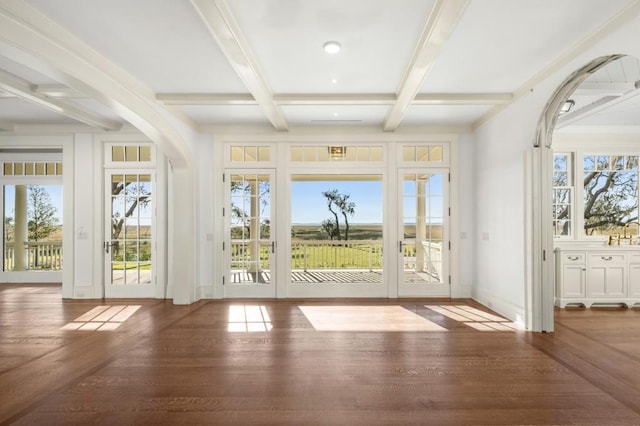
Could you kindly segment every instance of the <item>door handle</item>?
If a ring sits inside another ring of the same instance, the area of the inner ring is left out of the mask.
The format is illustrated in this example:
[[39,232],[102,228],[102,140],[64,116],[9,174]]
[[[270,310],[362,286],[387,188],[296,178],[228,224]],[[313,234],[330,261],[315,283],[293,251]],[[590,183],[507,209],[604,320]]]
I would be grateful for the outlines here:
[[103,244],[103,248],[106,254],[110,253],[111,243],[105,241]]
[[271,252],[274,253],[275,253],[275,249],[276,245],[275,241],[272,241],[271,244]]
[[403,242],[401,241],[399,241],[399,253],[403,253]]

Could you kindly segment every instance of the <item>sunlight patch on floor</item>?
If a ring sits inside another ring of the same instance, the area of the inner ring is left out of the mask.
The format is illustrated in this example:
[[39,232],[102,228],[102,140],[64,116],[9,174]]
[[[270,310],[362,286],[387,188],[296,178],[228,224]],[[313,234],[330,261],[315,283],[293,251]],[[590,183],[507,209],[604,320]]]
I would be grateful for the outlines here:
[[433,306],[425,305],[425,307],[449,318],[463,323],[468,326],[480,331],[512,331],[522,329],[519,325],[499,316],[465,305],[459,305],[453,306],[447,305]]
[[400,306],[299,306],[300,309],[316,330],[321,331],[447,331],[446,329]]
[[128,320],[142,305],[118,305],[114,306],[106,305],[99,305],[62,327],[62,330],[103,331],[111,331],[115,330],[122,324]]
[[236,333],[259,332],[269,332],[273,327],[266,306],[254,305],[231,305],[229,308],[228,327],[228,331]]

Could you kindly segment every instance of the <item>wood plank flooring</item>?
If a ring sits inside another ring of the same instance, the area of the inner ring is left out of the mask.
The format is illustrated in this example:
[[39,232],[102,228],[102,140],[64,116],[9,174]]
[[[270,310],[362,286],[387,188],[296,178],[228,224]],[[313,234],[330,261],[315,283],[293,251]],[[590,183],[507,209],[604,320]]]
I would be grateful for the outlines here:
[[[174,306],[169,300],[61,301],[59,286],[1,286],[0,294],[0,424],[36,425],[51,424],[245,424],[347,424],[351,425],[402,424],[472,425],[481,424],[640,424],[640,310],[557,310],[555,334],[528,333],[481,311],[490,312],[469,300],[444,300],[202,301],[189,306]],[[65,326],[98,305],[141,305],[132,316],[111,331],[61,330]],[[303,313],[303,306],[311,306],[316,317],[323,307],[336,307],[355,326],[320,332]],[[390,311],[399,325],[392,331],[376,331],[372,324],[383,322]],[[358,326],[358,312],[365,312],[370,317]],[[408,325],[419,331],[406,331],[401,318],[408,318]],[[437,326],[419,328],[422,323]]]

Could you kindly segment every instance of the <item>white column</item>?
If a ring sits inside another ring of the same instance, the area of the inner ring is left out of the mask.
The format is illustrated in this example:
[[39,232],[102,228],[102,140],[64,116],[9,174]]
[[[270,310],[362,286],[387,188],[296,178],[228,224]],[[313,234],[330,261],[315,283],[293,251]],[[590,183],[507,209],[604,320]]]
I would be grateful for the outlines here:
[[417,178],[416,201],[416,271],[424,271],[425,263],[425,251],[422,243],[426,236],[426,210],[425,187],[425,180],[421,178]]
[[259,209],[258,184],[257,175],[250,183],[250,244],[251,262],[249,268],[249,272],[260,272],[260,241],[259,234],[260,230]]
[[15,236],[14,248],[15,252],[15,260],[14,271],[23,271],[28,269],[28,251],[25,247],[25,245],[28,241],[28,230],[27,207],[27,189],[25,185],[16,185],[15,190],[15,204],[14,208],[15,212],[15,228],[14,232]]

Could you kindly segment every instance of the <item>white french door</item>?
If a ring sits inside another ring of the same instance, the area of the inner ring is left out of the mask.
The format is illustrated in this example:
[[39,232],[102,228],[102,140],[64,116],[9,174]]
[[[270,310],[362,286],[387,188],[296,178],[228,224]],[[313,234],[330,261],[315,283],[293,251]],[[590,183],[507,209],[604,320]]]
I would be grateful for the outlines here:
[[225,220],[224,259],[226,273],[224,279],[224,297],[275,297],[276,250],[275,191],[275,172],[271,169],[228,169],[225,174],[225,201],[224,214]]
[[450,297],[449,252],[450,247],[449,228],[449,206],[448,169],[400,169],[399,174],[399,233],[400,239],[398,243],[398,296],[421,296]]
[[156,297],[156,276],[153,264],[155,256],[155,209],[154,200],[155,172],[138,169],[107,169],[105,173],[105,237],[104,241],[105,271],[105,298],[123,298]]

